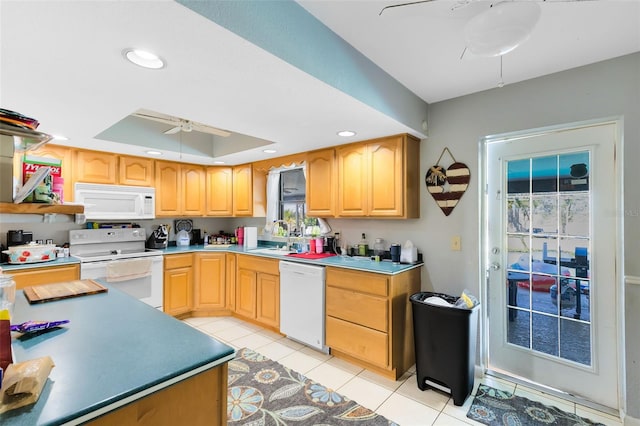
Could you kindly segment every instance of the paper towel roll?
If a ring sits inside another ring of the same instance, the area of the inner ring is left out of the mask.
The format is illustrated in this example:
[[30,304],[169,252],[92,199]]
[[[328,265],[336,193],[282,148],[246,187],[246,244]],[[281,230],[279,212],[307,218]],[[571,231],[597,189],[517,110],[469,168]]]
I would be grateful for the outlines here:
[[257,227],[245,227],[244,230],[244,248],[247,249],[252,249],[257,248]]

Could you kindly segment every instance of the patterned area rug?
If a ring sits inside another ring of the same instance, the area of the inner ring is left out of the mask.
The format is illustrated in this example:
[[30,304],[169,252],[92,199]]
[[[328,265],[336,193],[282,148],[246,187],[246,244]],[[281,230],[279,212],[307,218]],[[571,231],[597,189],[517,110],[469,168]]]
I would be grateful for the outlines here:
[[481,384],[466,417],[490,426],[534,426],[559,425],[564,426],[601,425],[590,420],[561,410],[552,406],[547,406],[541,403]]
[[284,425],[288,424],[321,425],[396,425],[387,419],[322,385],[308,379],[303,375],[287,368],[250,349],[245,348],[237,351],[236,357],[228,363],[228,392],[227,415],[228,424],[239,425]]

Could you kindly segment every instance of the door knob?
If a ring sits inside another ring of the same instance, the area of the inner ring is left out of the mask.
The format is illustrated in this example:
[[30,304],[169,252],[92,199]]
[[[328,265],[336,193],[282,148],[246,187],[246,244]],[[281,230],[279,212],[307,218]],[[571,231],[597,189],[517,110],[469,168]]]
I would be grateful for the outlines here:
[[494,262],[489,265],[489,270],[494,271],[500,270],[500,264],[496,262]]

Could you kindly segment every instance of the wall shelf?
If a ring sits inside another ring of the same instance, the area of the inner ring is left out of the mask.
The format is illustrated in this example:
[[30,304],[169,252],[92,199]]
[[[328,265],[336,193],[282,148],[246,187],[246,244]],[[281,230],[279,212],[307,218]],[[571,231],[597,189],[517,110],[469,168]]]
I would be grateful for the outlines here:
[[19,214],[80,214],[84,213],[84,205],[74,205],[35,203],[21,203],[17,204],[13,203],[0,203],[0,213]]

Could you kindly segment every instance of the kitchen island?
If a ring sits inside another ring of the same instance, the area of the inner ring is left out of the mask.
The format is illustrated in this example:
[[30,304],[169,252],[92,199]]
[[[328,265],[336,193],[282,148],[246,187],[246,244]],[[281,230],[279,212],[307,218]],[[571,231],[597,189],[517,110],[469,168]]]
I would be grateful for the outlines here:
[[195,425],[211,425],[226,424],[227,362],[234,357],[234,349],[159,311],[113,288],[109,288],[108,292],[32,305],[28,303],[22,291],[17,292],[13,324],[29,320],[71,320],[67,325],[32,336],[13,333],[12,345],[15,363],[49,355],[55,364],[39,398],[35,404],[0,414],[0,422],[3,426],[16,425],[57,425],[62,424],[127,425],[131,424],[166,425],[184,424]]

